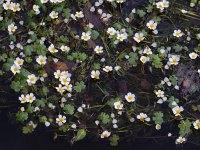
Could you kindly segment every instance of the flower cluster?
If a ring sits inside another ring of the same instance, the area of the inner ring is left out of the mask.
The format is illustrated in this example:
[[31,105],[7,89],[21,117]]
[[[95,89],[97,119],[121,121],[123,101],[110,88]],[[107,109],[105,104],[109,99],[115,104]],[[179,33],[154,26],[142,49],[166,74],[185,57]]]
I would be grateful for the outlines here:
[[182,144],[188,141],[191,135],[200,129],[200,122],[199,118],[200,108],[198,93],[200,88],[199,82],[200,69],[198,65],[199,57],[199,42],[200,38],[199,27],[196,22],[199,18],[195,0],[188,7],[186,2],[180,5],[176,2],[164,0],[135,1],[127,0],[96,0],[92,1],[82,0],[72,1],[68,0],[40,0],[27,2],[25,1],[3,0],[0,3],[0,74],[3,81],[10,84],[8,89],[13,90],[18,94],[19,105],[16,115],[16,119],[23,124],[23,130],[25,134],[33,132],[40,124],[68,138],[72,143],[81,140],[86,136],[95,137],[104,140],[109,140],[112,146],[116,146],[121,137],[136,136],[140,134],[146,135],[143,131],[156,132],[166,129],[162,127],[172,123],[179,132],[175,132],[167,126],[168,134],[163,136],[170,137],[176,137],[175,144]]

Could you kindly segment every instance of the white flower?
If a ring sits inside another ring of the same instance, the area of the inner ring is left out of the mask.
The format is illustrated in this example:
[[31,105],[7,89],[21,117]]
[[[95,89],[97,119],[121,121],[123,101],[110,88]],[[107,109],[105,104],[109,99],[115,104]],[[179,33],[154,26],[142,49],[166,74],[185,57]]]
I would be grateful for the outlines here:
[[196,120],[193,124],[194,128],[198,130],[199,128],[200,130],[200,120]]
[[3,3],[3,8],[6,10],[10,10],[11,9],[11,5],[10,1],[5,2],[7,3]]
[[103,71],[108,72],[112,71],[113,69],[113,67],[111,66],[105,66],[103,69]]
[[45,56],[39,55],[36,60],[36,62],[40,65],[45,65],[46,63],[46,61],[47,57]]
[[142,57],[141,55],[140,60],[143,64],[147,62],[148,60],[149,62],[149,57],[143,56]]
[[101,138],[108,138],[111,134],[111,132],[110,132],[106,130],[102,132],[104,133],[101,134]]
[[15,65],[12,65],[10,69],[15,76],[16,73],[20,73],[20,71],[21,67],[19,65],[13,64]]
[[20,11],[21,10],[20,5],[19,3],[15,3],[11,2],[11,9],[13,12]]
[[123,3],[127,0],[116,0],[118,4],[119,3]]
[[77,111],[79,112],[83,112],[83,108],[82,107],[78,107]]
[[19,58],[20,57],[17,57],[14,62],[14,64],[18,66],[22,66],[24,62],[24,60]]
[[90,37],[90,32],[84,33],[86,32],[83,32],[81,38],[82,40],[86,41],[90,40],[91,36]]
[[35,101],[36,98],[35,97],[33,93],[29,93],[31,94],[27,94],[26,97],[26,102],[33,103],[31,102]]
[[35,84],[38,79],[34,74],[30,74],[32,75],[28,75],[28,77],[27,81],[28,85],[30,85]]
[[70,47],[62,45],[60,48],[63,52],[69,52],[70,51]]
[[62,75],[60,70],[56,70],[58,71],[54,72],[54,77],[57,79],[59,79]]
[[17,28],[17,25],[16,27],[13,23],[9,25],[8,26],[8,31],[11,33],[15,32]]
[[145,47],[144,51],[143,52],[144,54],[151,55],[152,53],[151,49],[149,47]]
[[60,126],[62,126],[65,122],[66,124],[66,116],[61,115],[57,115],[59,116],[56,118],[56,123]]
[[26,103],[27,101],[26,97],[23,93],[19,98],[19,99],[21,103]]
[[50,0],[40,0],[41,3],[46,3]]
[[96,46],[94,50],[96,53],[97,54],[103,53],[103,47],[101,46]]
[[76,12],[75,16],[78,18],[83,18],[84,16],[83,12],[81,10],[80,12]]
[[157,97],[161,98],[159,97],[163,98],[164,96],[164,91],[158,90],[159,91],[155,91],[155,93],[157,96]]
[[180,60],[180,56],[178,55],[171,55],[171,57],[169,59],[170,65],[178,65],[178,63]]
[[117,71],[121,69],[121,66],[116,66],[113,68]]
[[46,121],[45,122],[45,126],[48,127],[50,126],[50,122]]
[[64,76],[61,76],[59,80],[60,81],[62,85],[68,85],[71,79]]
[[77,20],[75,15],[73,14],[70,15],[70,16],[73,20]]
[[48,48],[48,49],[51,53],[55,53],[59,51],[54,47],[54,44],[51,44]]
[[183,9],[180,11],[184,14],[188,13],[188,11]]
[[156,124],[155,128],[157,129],[155,130],[160,130],[161,129],[161,125],[160,124]]
[[155,30],[157,26],[157,24],[154,20],[150,20],[147,24],[147,27],[152,30]]
[[78,128],[77,127],[77,125],[75,123],[70,126],[74,129]]
[[107,33],[112,36],[116,34],[116,30],[112,27],[110,27],[109,29],[108,27]]
[[122,101],[119,101],[114,103],[114,108],[118,110],[122,110],[123,106],[124,105],[120,102]]
[[162,11],[163,10],[164,10],[163,2],[159,1],[161,2],[157,2],[156,5],[156,7]]
[[71,77],[71,73],[70,73],[67,71],[62,71],[61,74],[62,77],[70,78]]
[[64,92],[66,88],[63,86],[61,85],[63,84],[59,84],[57,88],[56,86],[57,91],[61,94],[63,94],[63,92]]
[[182,111],[185,109],[181,106],[177,106],[172,109],[172,110],[175,116],[180,116]]
[[33,5],[33,10],[36,12],[38,12],[40,7],[37,5]]
[[91,73],[91,78],[98,79],[99,79],[100,71],[98,70],[93,70]]
[[163,0],[162,3],[162,4],[164,8],[168,8],[169,6],[169,1]]
[[174,30],[173,36],[178,37],[184,36],[183,35],[183,34],[181,30],[179,28],[178,30]]
[[72,92],[72,84],[69,84],[65,86],[65,87],[68,92]]
[[140,43],[143,39],[144,41],[144,34],[141,32],[137,33],[136,32],[133,39],[137,42]]
[[149,122],[150,120],[150,119],[146,114],[142,113],[141,112],[138,116],[137,114],[137,119],[138,119],[143,122],[145,121]]
[[117,36],[117,40],[121,41],[125,41],[123,40],[127,39],[127,34],[125,33],[119,34],[118,32]]
[[48,15],[53,19],[59,18],[58,17],[58,12],[53,11]]
[[192,59],[196,59],[198,55],[197,53],[193,52],[189,54],[189,57]]
[[177,138],[175,143],[177,144],[181,144],[185,142],[187,140],[185,138],[180,136],[180,137]]
[[135,95],[130,92],[125,95],[125,99],[129,102],[134,102],[135,100]]

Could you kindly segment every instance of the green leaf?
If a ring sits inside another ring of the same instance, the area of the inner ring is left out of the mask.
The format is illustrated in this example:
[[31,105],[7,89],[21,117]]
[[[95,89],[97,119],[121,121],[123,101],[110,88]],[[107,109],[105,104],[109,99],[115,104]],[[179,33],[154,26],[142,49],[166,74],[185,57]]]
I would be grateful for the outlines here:
[[26,112],[18,111],[16,114],[16,119],[21,122],[23,122],[27,120],[28,118],[28,113]]
[[98,38],[99,34],[100,33],[94,30],[93,29],[91,33],[91,37],[94,41],[95,40]]
[[42,90],[41,90],[44,96],[48,96],[47,95],[49,92],[49,88],[47,87],[43,87]]
[[181,136],[186,136],[190,134],[191,132],[191,127],[192,123],[187,119],[188,120],[182,120],[178,126],[180,130],[179,133]]
[[138,54],[133,52],[130,52],[129,55],[129,59],[128,60],[131,65],[136,66],[137,64],[138,58]]
[[146,12],[141,9],[137,9],[136,13],[140,16],[138,17],[142,17],[141,18],[145,16]]
[[103,124],[107,124],[111,123],[111,119],[109,115],[103,112],[99,115],[99,118],[102,122]]
[[74,110],[75,110],[74,106],[70,104],[66,104],[68,105],[65,105],[63,109],[66,114],[73,115],[74,114]]
[[75,91],[79,93],[86,88],[86,86],[83,81],[79,82],[76,82],[74,88]]
[[86,130],[84,129],[80,129],[77,133],[76,138],[75,136],[75,141],[78,141],[83,139],[84,137],[85,139],[86,134]]
[[26,56],[31,56],[33,51],[33,48],[30,46],[25,46],[24,48],[24,52]]
[[26,125],[28,126],[24,126],[23,129],[23,133],[26,134],[31,133],[35,130],[34,129],[32,125]]
[[150,56],[152,60],[152,65],[156,68],[162,68],[163,64],[161,61],[162,61],[158,55],[153,54]]
[[111,147],[112,146],[117,146],[118,145],[119,137],[118,135],[112,135],[109,139]]
[[22,86],[21,87],[20,81],[12,81],[11,83],[11,87],[15,92],[19,92],[21,90]]
[[63,125],[59,127],[59,131],[63,132],[67,132],[69,128],[67,125]]
[[177,98],[176,98],[172,96],[166,101],[168,102],[168,106],[171,108],[175,107],[174,106],[174,105],[171,104],[175,101],[178,105],[179,101]]
[[39,107],[43,107],[41,108],[45,107],[45,103],[47,103],[47,100],[45,99],[41,99],[39,100],[40,99],[36,100],[36,106]]
[[154,120],[155,124],[159,124],[160,125],[164,122],[163,117],[164,116],[162,112],[155,112],[153,118],[153,122]]

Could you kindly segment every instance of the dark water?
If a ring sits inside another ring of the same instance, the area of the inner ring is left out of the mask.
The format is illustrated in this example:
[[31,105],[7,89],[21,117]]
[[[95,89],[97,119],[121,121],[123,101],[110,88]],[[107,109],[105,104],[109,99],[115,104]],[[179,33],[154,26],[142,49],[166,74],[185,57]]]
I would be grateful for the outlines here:
[[57,140],[53,140],[53,134],[47,133],[43,130],[41,131],[37,131],[32,134],[28,135],[25,135],[21,132],[20,127],[15,124],[13,126],[8,119],[5,114],[1,113],[0,116],[0,150],[83,150],[81,149],[88,150],[148,150],[200,150],[200,147],[190,144],[186,144],[183,146],[177,146],[175,145],[173,140],[168,140],[160,142],[158,142],[151,140],[136,140],[135,142],[131,143],[131,145],[124,142],[121,142],[118,147],[114,148],[109,146],[109,143],[105,142],[106,141],[100,142],[93,142],[85,141],[77,143],[73,146],[70,145],[65,139],[61,138]]

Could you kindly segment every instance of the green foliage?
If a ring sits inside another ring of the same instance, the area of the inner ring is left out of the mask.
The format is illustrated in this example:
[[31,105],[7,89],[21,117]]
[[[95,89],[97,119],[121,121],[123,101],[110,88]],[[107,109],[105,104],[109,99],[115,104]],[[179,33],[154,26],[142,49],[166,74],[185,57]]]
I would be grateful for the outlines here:
[[103,112],[101,113],[100,114],[98,118],[102,121],[103,124],[107,124],[111,123],[111,119],[109,115]]
[[74,106],[70,104],[66,104],[68,105],[65,105],[63,109],[65,113],[69,115],[73,115],[74,114],[74,110],[75,110]]
[[23,129],[23,133],[26,134],[32,133],[34,130],[33,126],[31,125],[26,125],[28,126],[24,126]]
[[188,120],[182,120],[178,126],[180,130],[179,133],[180,135],[184,137],[185,136],[189,135],[191,131],[191,127],[192,123],[187,119]]
[[119,137],[118,135],[112,135],[109,139],[111,147],[112,146],[117,146],[118,145]]
[[84,129],[80,129],[77,133],[76,138],[75,136],[75,141],[78,141],[83,139],[84,137],[85,139],[86,134],[86,130]]
[[79,93],[83,91],[86,87],[86,86],[83,81],[79,82],[76,82],[74,88],[75,91]]
[[153,116],[153,122],[154,120],[155,124],[159,124],[160,125],[164,122],[163,118],[164,114],[161,112],[155,112]]
[[131,65],[136,66],[137,64],[138,58],[138,54],[133,52],[130,52],[129,55],[129,59],[128,60]]
[[137,12],[136,12],[139,16],[140,17],[142,18],[143,17],[147,14],[146,13],[145,11],[141,9],[137,9]]
[[152,65],[156,68],[161,68],[163,65],[162,61],[158,55],[152,54],[151,57],[152,61]]
[[18,111],[16,114],[16,119],[21,122],[23,122],[27,120],[28,118],[28,113],[26,112]]

